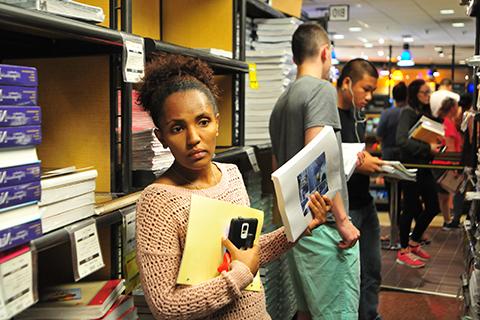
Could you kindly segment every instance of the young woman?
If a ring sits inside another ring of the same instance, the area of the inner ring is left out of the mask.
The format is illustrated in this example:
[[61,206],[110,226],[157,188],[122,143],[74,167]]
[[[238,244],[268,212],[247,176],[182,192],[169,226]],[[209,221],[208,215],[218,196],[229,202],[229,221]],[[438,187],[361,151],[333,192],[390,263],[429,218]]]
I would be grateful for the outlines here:
[[[423,234],[435,216],[439,211],[439,207],[435,181],[430,169],[418,169],[416,182],[402,182],[403,198],[403,211],[400,216],[400,221],[399,225],[401,248],[397,255],[396,262],[414,268],[418,268],[423,267],[430,256],[426,251],[421,248],[420,244]],[[433,153],[438,152],[441,143],[434,143],[430,144],[417,140],[409,139],[408,134],[411,127],[423,116],[432,117],[429,102],[431,91],[429,87],[424,80],[418,79],[412,82],[408,88],[408,106],[403,108],[397,129],[397,144],[400,150],[400,158],[402,162],[424,164],[429,163],[432,158]],[[410,240],[409,235],[411,228],[411,223],[415,216],[416,223]]]
[[[137,259],[146,300],[156,319],[271,319],[266,311],[264,292],[242,291],[250,283],[260,267],[277,257],[294,245],[287,241],[283,228],[261,236],[259,245],[247,250],[237,250],[229,240],[224,239],[223,243],[232,255],[229,271],[221,273],[218,277],[194,286],[177,285],[176,281],[186,237],[191,196],[194,194],[248,206],[249,199],[240,173],[235,165],[212,162],[218,133],[219,116],[215,100],[217,89],[214,83],[213,74],[207,65],[195,59],[181,56],[165,55],[153,60],[147,67],[144,80],[140,90],[139,101],[150,114],[156,127],[155,132],[163,147],[169,147],[176,160],[171,167],[154,183],[145,189],[137,205]],[[317,193],[311,196],[309,205],[315,217],[308,227],[306,233],[323,223],[331,201]]]
[[[458,121],[460,108],[456,100],[447,96],[442,102],[438,112],[438,117],[443,120],[443,124],[445,132],[445,144],[448,152],[462,152],[463,140],[462,136],[457,128],[457,123]],[[452,219],[450,206],[453,200],[453,194],[438,185],[438,195],[440,208],[444,218],[443,230],[450,230],[449,226],[452,222]],[[440,164],[451,164],[451,162],[440,161]]]

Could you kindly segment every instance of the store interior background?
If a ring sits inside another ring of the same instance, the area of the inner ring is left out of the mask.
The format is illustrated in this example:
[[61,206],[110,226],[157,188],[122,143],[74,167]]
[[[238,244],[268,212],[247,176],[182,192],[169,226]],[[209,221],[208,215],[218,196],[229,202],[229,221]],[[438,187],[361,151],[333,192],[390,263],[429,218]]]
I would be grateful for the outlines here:
[[[361,57],[374,62],[380,72],[380,76],[374,100],[367,110],[367,140],[369,151],[380,156],[380,145],[374,136],[380,113],[387,105],[391,104],[391,91],[394,85],[401,81],[408,83],[416,79],[425,79],[433,91],[443,78],[450,78],[454,84],[453,88],[457,93],[474,92],[472,68],[466,65],[466,60],[474,54],[475,32],[475,19],[466,15],[465,9],[457,0],[441,0],[433,1],[411,0],[400,1],[382,0],[345,1],[337,0],[304,0],[302,9],[305,16],[322,21],[330,5],[349,4],[349,21],[327,21],[326,26],[334,45],[335,57],[338,61],[337,68],[341,70],[343,64],[350,59]],[[440,215],[435,218],[427,233],[432,240],[429,250],[435,255],[430,267],[423,271],[408,270],[395,264],[393,252],[382,249],[382,291],[380,295],[380,309],[385,319],[459,319],[463,314],[463,308],[461,284],[461,275],[466,268],[462,251],[463,233],[459,230],[449,232],[441,231],[443,220]],[[390,222],[387,215],[388,193],[381,180],[372,179],[371,193],[375,196],[384,235],[388,234]],[[396,65],[407,43],[415,65],[410,67],[400,67]]]

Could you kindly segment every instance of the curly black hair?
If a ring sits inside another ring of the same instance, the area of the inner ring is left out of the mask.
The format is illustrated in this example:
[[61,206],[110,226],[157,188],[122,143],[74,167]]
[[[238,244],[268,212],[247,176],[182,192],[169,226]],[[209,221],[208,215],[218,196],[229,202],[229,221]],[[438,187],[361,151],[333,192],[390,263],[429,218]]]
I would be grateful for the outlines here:
[[216,102],[219,92],[218,88],[214,81],[214,75],[212,69],[204,62],[199,59],[180,55],[168,54],[158,54],[146,65],[144,78],[138,89],[139,93],[137,101],[150,115],[157,128],[160,128],[160,120],[162,116],[163,105],[168,96],[176,92],[186,91],[194,89],[204,93],[212,104],[215,113],[218,113],[218,108]]

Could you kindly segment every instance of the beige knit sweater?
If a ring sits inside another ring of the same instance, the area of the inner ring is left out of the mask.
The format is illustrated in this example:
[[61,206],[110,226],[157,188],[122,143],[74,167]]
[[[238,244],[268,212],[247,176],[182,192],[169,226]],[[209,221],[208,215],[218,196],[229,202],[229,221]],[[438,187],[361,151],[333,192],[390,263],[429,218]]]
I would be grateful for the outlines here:
[[[140,271],[142,285],[147,302],[156,319],[271,319],[266,311],[264,291],[253,292],[241,290],[253,281],[253,276],[246,265],[238,261],[232,262],[230,271],[224,272],[216,278],[194,286],[177,285],[176,281],[184,247],[189,216],[191,194],[195,194],[247,206],[249,201],[241,175],[235,165],[216,163],[222,173],[221,181],[217,185],[207,189],[195,190],[161,184],[152,184],[145,189],[137,204],[137,261]],[[294,245],[288,242],[282,228],[260,237],[260,264],[263,265],[273,260]]]

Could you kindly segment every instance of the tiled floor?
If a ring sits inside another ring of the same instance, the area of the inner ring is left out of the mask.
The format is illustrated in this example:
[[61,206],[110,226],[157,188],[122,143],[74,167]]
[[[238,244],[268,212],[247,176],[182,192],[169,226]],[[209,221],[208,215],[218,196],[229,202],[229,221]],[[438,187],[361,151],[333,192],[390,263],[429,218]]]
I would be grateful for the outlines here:
[[[395,263],[395,260],[397,251],[382,250],[382,286],[385,288],[397,288],[409,291],[410,290],[452,297],[457,295],[461,286],[460,277],[464,270],[462,244],[462,234],[461,229],[450,231],[444,231],[439,227],[430,227],[426,234],[432,242],[424,248],[431,254],[432,258],[427,264],[425,268],[417,269],[412,269]],[[388,234],[390,228],[382,225],[382,234]]]

